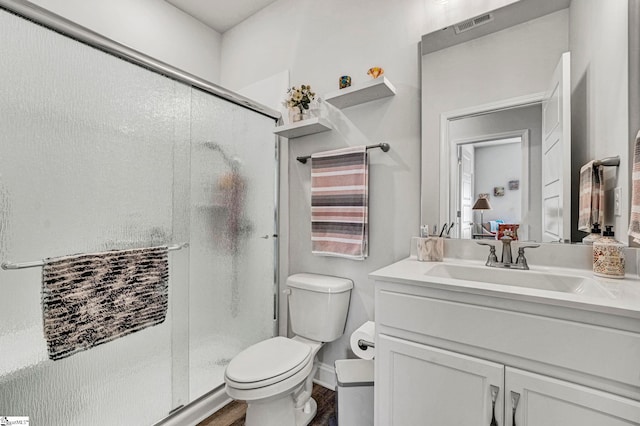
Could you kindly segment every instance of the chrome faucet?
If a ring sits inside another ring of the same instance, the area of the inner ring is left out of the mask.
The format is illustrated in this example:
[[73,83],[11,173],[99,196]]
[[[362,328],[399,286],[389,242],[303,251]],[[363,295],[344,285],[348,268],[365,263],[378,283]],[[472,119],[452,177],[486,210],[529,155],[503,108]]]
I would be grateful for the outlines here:
[[526,248],[536,248],[540,246],[539,244],[534,244],[522,245],[518,247],[518,255],[515,262],[512,261],[511,243],[514,239],[509,236],[505,236],[500,240],[503,245],[501,261],[498,262],[496,254],[496,248],[494,244],[480,241],[476,244],[490,246],[490,252],[485,265],[491,267],[516,269],[525,270],[529,269],[527,261],[524,252]]
[[501,263],[504,265],[511,265],[512,263],[512,254],[511,247],[512,237],[508,236],[505,236],[500,240],[503,244]]

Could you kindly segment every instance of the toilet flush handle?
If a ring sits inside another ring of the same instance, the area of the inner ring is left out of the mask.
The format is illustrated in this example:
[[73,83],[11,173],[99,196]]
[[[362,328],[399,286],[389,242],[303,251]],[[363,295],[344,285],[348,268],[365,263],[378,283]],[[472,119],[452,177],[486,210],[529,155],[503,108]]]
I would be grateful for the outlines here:
[[283,294],[290,295],[291,293],[291,289],[285,289],[284,291],[283,289]]

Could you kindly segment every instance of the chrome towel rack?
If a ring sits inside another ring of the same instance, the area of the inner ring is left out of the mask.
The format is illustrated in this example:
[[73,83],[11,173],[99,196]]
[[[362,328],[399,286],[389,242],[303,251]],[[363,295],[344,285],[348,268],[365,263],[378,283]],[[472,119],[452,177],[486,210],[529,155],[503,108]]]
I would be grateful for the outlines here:
[[[382,142],[382,143],[371,145],[366,146],[367,150],[375,148],[381,148],[383,152],[387,152],[390,150],[390,146],[387,142]],[[307,160],[311,158],[311,154],[306,156],[300,156],[295,159],[303,164],[307,164]]]
[[620,164],[620,156],[616,156],[612,157],[608,157],[601,160],[595,161],[594,164],[596,166],[613,166],[618,167]]
[[[44,260],[40,260],[36,261],[16,263],[8,262],[3,262],[0,266],[3,270],[13,270],[30,268],[35,267],[40,267],[44,266],[45,262]],[[189,247],[189,243],[183,243],[181,244],[172,245],[167,247],[168,251],[174,251]]]

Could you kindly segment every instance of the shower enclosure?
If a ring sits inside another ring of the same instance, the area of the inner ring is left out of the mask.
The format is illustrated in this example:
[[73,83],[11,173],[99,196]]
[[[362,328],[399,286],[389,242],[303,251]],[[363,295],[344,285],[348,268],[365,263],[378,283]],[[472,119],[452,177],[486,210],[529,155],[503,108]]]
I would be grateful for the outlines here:
[[[0,17],[0,262],[11,262],[0,271],[0,416],[29,416],[32,425],[154,424],[177,408],[211,392],[220,392],[226,363],[243,348],[275,334],[277,299],[277,141],[272,132],[277,114],[189,76],[183,79],[178,71],[102,39],[100,49],[87,45],[81,29],[64,24],[68,37],[18,16],[20,2],[1,1]],[[57,361],[49,360],[42,330],[41,269],[28,262],[72,254],[187,243],[187,247],[169,252],[169,309],[165,322]],[[55,19],[40,10],[40,21],[50,26]]]

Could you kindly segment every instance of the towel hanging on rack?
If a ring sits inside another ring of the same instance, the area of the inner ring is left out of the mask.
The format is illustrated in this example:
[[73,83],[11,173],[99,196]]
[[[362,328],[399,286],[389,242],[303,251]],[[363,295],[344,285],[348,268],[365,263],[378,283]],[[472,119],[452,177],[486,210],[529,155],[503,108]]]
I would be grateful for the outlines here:
[[334,256],[362,260],[368,256],[368,162],[366,146],[359,146],[312,154],[311,191],[312,253],[317,255]]
[[590,161],[581,168],[580,174],[579,211],[578,230],[586,232],[590,232],[594,223],[598,223],[602,225],[604,222],[604,174],[603,167],[597,165],[595,161]]
[[50,359],[57,360],[163,322],[166,316],[168,304],[168,246],[114,251],[45,259],[42,277],[43,326]]

